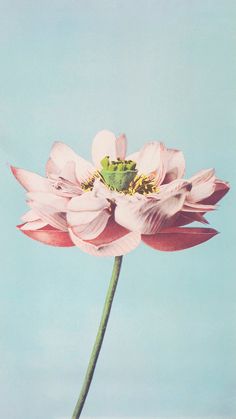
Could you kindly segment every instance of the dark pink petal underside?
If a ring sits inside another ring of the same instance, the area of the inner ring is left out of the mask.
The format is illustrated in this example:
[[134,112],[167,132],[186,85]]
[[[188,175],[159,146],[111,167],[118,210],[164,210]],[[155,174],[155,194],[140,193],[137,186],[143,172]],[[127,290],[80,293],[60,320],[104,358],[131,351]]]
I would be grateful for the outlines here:
[[214,205],[224,197],[229,190],[230,188],[229,184],[225,182],[221,181],[216,181],[216,186],[215,190],[212,195],[205,199],[201,201],[201,204],[212,205]]
[[53,246],[63,247],[67,247],[74,246],[74,243],[72,242],[68,233],[64,231],[59,230],[53,227],[48,225],[37,230],[22,230],[21,227],[25,224],[22,224],[17,226],[22,232],[23,233],[32,239],[36,240],[42,243]]
[[157,250],[164,251],[176,251],[186,249],[200,244],[210,239],[215,236],[218,232],[216,230],[209,228],[184,228],[174,227],[172,228],[167,228],[158,233],[154,235],[142,235],[142,240],[148,245],[153,248]]

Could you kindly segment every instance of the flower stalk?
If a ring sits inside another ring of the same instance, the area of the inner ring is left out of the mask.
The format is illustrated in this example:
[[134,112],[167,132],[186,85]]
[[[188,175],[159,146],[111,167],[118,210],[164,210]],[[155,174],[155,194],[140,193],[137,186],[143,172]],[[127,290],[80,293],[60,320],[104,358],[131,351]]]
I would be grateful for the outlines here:
[[99,354],[101,349],[108,322],[111,309],[119,277],[122,261],[123,256],[116,256],[114,262],[113,269],[109,286],[107,293],[102,315],[99,327],[93,348],[86,373],[81,391],[76,405],[73,414],[72,419],[79,419],[90,388]]

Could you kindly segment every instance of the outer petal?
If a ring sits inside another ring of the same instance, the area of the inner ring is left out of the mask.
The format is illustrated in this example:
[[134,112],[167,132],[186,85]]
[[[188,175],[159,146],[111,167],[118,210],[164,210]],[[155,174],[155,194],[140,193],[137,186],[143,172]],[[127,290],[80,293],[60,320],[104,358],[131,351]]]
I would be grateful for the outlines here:
[[216,180],[215,185],[215,189],[213,193],[209,196],[201,201],[201,204],[211,205],[215,205],[217,202],[223,198],[225,194],[229,191],[230,187],[230,185],[226,182],[220,180]]
[[163,144],[158,142],[151,142],[144,145],[144,147],[140,150],[137,161],[137,168],[140,174],[144,174],[148,175],[152,173],[156,175],[157,181],[159,186],[161,184],[165,176],[166,165],[165,152],[165,148]]
[[175,227],[171,228],[168,228],[154,235],[143,235],[142,240],[148,245],[153,248],[157,250],[164,251],[176,251],[186,249],[200,244],[210,239],[215,236],[218,232],[216,230],[209,228],[194,228]]
[[68,198],[55,195],[51,193],[35,192],[31,192],[27,194],[27,197],[29,201],[34,201],[38,202],[43,205],[53,207],[57,212],[61,212],[66,211],[69,200]]
[[199,222],[205,224],[209,224],[209,223],[202,213],[196,212],[182,212],[181,210],[181,212],[177,214],[177,215],[173,221],[168,224],[168,227],[175,226],[175,227],[179,226],[183,226],[194,222]]
[[190,193],[189,193],[187,197],[187,201],[194,203],[194,202],[198,202],[212,195],[215,189],[215,173],[214,169],[206,169],[208,170],[203,170],[199,172],[191,178],[189,180],[192,184],[192,189]]
[[31,210],[27,211],[22,217],[21,215],[21,220],[26,223],[39,220],[38,214],[33,211],[34,210]]
[[67,207],[68,199],[54,195],[50,193],[31,192],[27,194],[28,198],[28,203],[31,208],[38,217],[43,221],[57,229],[67,231],[67,224],[65,218],[65,212]]
[[183,153],[181,151],[173,149],[167,149],[166,152],[166,173],[165,177],[163,181],[164,184],[171,182],[176,179],[181,178],[183,178],[185,171],[185,161]]
[[41,229],[41,228],[46,226],[47,224],[48,223],[40,219],[37,220],[29,222],[26,222],[23,226],[22,224],[21,230],[36,230]]
[[[115,136],[111,131],[105,130],[101,130],[103,131],[98,132],[93,141],[92,148],[92,158],[94,163],[97,168],[101,167],[100,163],[104,156],[109,156],[111,160],[116,160],[117,156],[117,148],[116,141],[117,141]],[[123,148],[123,145],[121,146],[122,141],[124,141],[124,138],[123,140],[119,140],[119,144],[118,148]]]
[[136,195],[132,197],[121,197],[117,202],[117,206],[115,210],[115,218],[116,222],[132,231],[137,231],[143,234],[153,234],[158,232],[163,225],[169,218],[173,217],[176,213],[182,209],[186,194],[191,186],[188,182],[181,180],[173,182],[167,186],[164,185],[161,192],[153,195],[149,198],[144,196]]
[[204,169],[198,172],[189,179],[189,180],[192,184],[194,186],[207,182],[213,179],[216,171],[212,168],[209,169]]
[[197,203],[188,202],[187,199],[182,209],[182,211],[193,212],[200,212],[204,213],[210,211],[212,211],[216,209],[216,206],[214,205],[207,205],[196,202]]
[[53,246],[66,247],[74,246],[74,243],[72,242],[68,233],[63,231],[58,230],[48,225],[44,227],[37,230],[32,230],[32,231],[24,229],[24,224],[22,225],[17,226],[23,233],[32,239],[33,239],[42,243]]
[[136,248],[139,244],[141,239],[140,234],[131,232],[119,225],[111,218],[110,219],[104,231],[96,238],[92,240],[87,241],[79,239],[73,232],[71,229],[69,231],[72,239],[75,245],[85,252],[97,256],[118,256],[123,255],[127,253]]
[[11,170],[13,174],[19,182],[26,190],[30,192],[30,191],[35,192],[33,191],[48,192],[50,191],[50,187],[49,183],[47,179],[35,173],[22,169],[11,166]]
[[54,177],[56,173],[57,176],[63,174],[63,169],[67,166],[69,162],[74,162],[75,166],[76,177],[79,182],[84,182],[94,173],[95,169],[92,164],[84,159],[78,155],[69,147],[65,144],[61,142],[55,142],[51,150],[50,157],[48,161],[46,166],[46,170],[48,177]]

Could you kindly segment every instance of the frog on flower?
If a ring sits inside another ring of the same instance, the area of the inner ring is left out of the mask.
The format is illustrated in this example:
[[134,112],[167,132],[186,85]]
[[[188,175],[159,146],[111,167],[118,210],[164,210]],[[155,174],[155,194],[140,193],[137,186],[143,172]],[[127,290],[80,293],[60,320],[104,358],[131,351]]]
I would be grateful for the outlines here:
[[59,142],[54,143],[46,167],[46,177],[12,166],[12,172],[27,192],[27,202],[30,209],[22,218],[23,224],[18,226],[21,231],[31,238],[52,246],[77,246],[82,250],[95,256],[118,256],[126,254],[138,246],[141,241],[155,249],[165,251],[173,251],[185,249],[197,245],[210,239],[218,232],[214,229],[198,227],[185,227],[193,222],[208,223],[204,215],[216,208],[216,204],[229,190],[229,184],[217,178],[213,169],[202,170],[189,179],[184,179],[185,169],[185,161],[182,151],[166,148],[163,143],[153,141],[145,144],[141,149],[130,155],[126,155],[127,143],[126,136],[122,134],[117,138],[111,131],[103,130],[95,136],[92,146],[92,163],[88,162],[63,143]]

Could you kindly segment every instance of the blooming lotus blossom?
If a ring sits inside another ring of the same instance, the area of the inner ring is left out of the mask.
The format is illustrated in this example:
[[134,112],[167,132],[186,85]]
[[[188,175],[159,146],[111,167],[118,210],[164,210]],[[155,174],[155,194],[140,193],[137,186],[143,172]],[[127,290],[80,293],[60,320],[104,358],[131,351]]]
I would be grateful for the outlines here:
[[31,238],[46,244],[56,246],[77,246],[82,250],[95,256],[118,256],[126,254],[143,242],[155,249],[165,251],[173,251],[185,249],[205,242],[217,234],[216,229],[201,227],[185,227],[195,221],[208,224],[204,214],[215,209],[217,203],[229,190],[229,184],[216,178],[214,169],[202,170],[190,178],[185,180],[185,161],[182,151],[166,148],[163,143],[154,141],[146,144],[138,151],[130,155],[126,156],[127,142],[124,133],[117,138],[112,132],[104,130],[95,135],[92,146],[92,163],[88,162],[63,143],[59,142],[54,143],[46,167],[46,177],[12,166],[12,171],[16,178],[27,191],[27,202],[30,209],[22,218],[23,224],[18,226],[21,231]]
[[23,223],[17,227],[30,238],[52,246],[76,246],[88,253],[98,256],[116,256],[99,327],[79,397],[74,410],[72,418],[79,419],[90,387],[105,333],[120,272],[123,255],[134,249],[142,242],[155,249],[165,251],[173,251],[185,249],[205,242],[217,234],[216,230],[207,227],[185,227],[193,222],[208,223],[205,217],[206,213],[215,209],[217,202],[229,191],[229,184],[216,178],[214,169],[202,170],[189,179],[185,179],[185,161],[182,151],[167,148],[160,142],[149,142],[138,151],[130,155],[126,156],[127,142],[124,133],[117,138],[111,131],[101,131],[95,136],[92,146],[92,164],[76,154],[71,148],[60,142],[54,143],[46,167],[46,177],[12,166],[12,172],[27,192],[27,202],[30,209],[22,218]]

